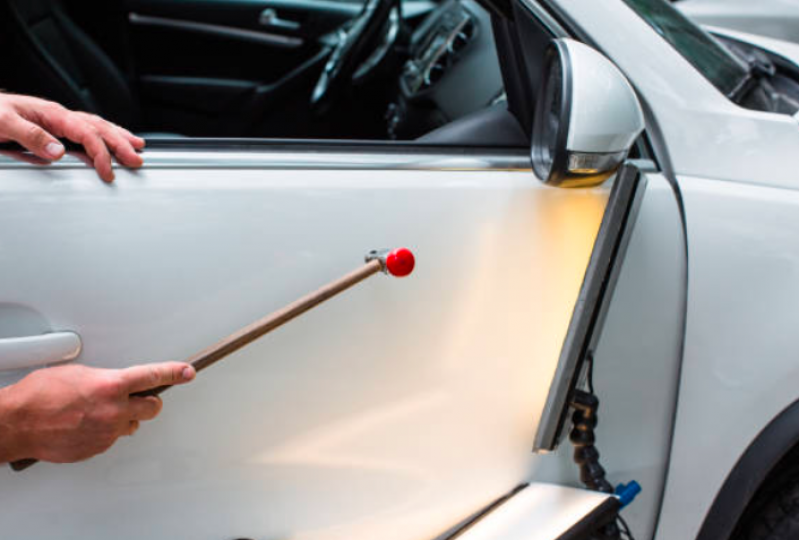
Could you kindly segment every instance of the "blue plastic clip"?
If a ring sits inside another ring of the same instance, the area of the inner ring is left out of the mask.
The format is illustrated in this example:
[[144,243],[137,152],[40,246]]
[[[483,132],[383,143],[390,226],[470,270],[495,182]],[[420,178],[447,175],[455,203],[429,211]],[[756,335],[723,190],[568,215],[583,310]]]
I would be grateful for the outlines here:
[[623,508],[630,504],[642,490],[641,486],[635,481],[633,480],[626,484],[620,484],[615,488],[615,493],[619,499],[622,508]]

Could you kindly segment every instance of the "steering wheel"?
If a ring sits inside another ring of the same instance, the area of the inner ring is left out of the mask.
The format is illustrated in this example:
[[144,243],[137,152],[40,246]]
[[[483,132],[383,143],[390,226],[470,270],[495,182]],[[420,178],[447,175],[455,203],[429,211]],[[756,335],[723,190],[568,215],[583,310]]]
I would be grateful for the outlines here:
[[311,95],[311,108],[317,112],[323,112],[333,100],[349,83],[357,67],[364,61],[371,51],[373,45],[379,41],[380,35],[387,22],[395,0],[367,0],[361,12],[346,30],[339,30],[339,38],[317,82]]

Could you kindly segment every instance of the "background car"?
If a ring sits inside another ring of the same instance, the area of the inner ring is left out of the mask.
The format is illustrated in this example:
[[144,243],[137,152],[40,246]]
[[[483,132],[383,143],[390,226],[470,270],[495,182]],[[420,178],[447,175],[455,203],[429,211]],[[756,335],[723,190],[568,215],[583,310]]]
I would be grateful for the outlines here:
[[[69,332],[81,336],[81,363],[112,367],[184,357],[351,268],[372,248],[408,245],[418,253],[418,271],[405,282],[373,280],[258,343],[167,396],[162,418],[98,459],[72,466],[41,464],[22,472],[3,473],[4,532],[13,537],[106,538],[535,538],[588,537],[614,518],[620,504],[614,496],[585,489],[638,481],[644,490],[622,513],[637,538],[757,538],[764,522],[782,510],[776,538],[791,538],[793,507],[779,510],[795,488],[797,425],[795,339],[798,260],[796,178],[789,164],[799,147],[795,100],[799,55],[743,39],[718,41],[657,0],[529,0],[403,4],[394,35],[391,9],[371,3],[344,16],[338,3],[142,0],[91,8],[115,12],[107,18],[72,4],[4,2],[3,37],[16,54],[3,56],[5,87],[67,101],[105,115],[130,114],[135,127],[217,137],[150,139],[141,171],[120,171],[113,187],[101,184],[76,154],[47,168],[23,161],[27,156],[8,147],[0,163],[0,332],[0,348]],[[574,455],[566,436],[573,412],[585,432],[585,411],[596,412],[584,393],[600,397],[595,453]],[[38,366],[65,359],[58,349],[3,374],[8,385]],[[314,92],[339,73],[348,58],[336,96]]]
[[678,0],[674,3],[682,12],[693,20],[703,25],[729,29],[794,42],[799,41],[799,3],[794,0],[764,0],[756,2],[750,2],[743,0]]

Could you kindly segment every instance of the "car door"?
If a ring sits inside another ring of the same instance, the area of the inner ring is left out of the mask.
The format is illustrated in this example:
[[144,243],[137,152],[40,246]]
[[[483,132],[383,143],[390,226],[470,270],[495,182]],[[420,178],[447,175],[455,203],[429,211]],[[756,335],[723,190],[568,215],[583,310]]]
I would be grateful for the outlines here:
[[[200,374],[196,382],[166,394],[163,414],[100,457],[75,465],[39,464],[21,473],[3,471],[4,534],[19,538],[217,539],[234,538],[429,538],[438,536],[525,480],[533,438],[541,422],[558,423],[566,408],[565,395],[552,407],[551,384],[573,384],[573,375],[558,367],[566,343],[573,348],[591,332],[575,329],[596,315],[601,297],[589,283],[604,283],[631,205],[635,173],[595,188],[565,189],[546,186],[533,175],[526,151],[354,145],[237,145],[190,141],[150,145],[141,171],[119,170],[116,183],[106,186],[74,156],[44,169],[5,156],[0,163],[0,348],[11,339],[74,331],[82,340],[81,363],[112,368],[184,358],[279,307],[358,266],[371,248],[407,246],[417,254],[417,271],[405,280],[374,277]],[[24,368],[0,354],[3,384],[10,384],[57,358],[29,356]]]

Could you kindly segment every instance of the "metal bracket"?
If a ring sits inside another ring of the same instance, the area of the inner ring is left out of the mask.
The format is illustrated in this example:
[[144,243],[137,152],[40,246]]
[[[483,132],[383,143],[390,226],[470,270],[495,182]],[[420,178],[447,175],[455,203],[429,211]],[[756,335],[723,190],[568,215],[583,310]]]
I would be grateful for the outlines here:
[[387,249],[377,249],[375,250],[370,250],[365,257],[365,262],[368,263],[375,260],[379,261],[381,266],[381,271],[386,274],[388,273],[387,262],[387,256],[391,250]]

